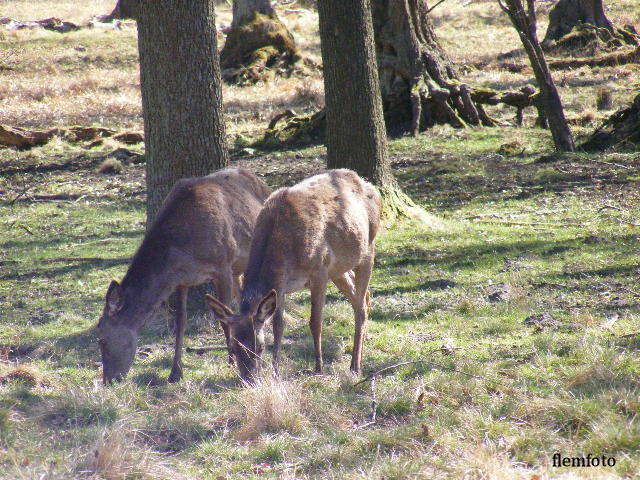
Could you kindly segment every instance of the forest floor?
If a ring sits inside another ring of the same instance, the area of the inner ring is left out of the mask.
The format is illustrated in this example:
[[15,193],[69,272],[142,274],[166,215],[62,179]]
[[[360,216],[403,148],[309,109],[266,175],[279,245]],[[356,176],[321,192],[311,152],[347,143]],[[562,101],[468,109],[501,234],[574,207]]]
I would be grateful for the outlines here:
[[[323,330],[326,376],[312,376],[313,348],[306,320],[311,310],[308,291],[289,296],[287,310],[292,316],[285,333],[281,380],[266,377],[254,388],[242,388],[226,360],[221,331],[204,313],[193,313],[186,332],[185,379],[179,384],[166,383],[173,352],[173,339],[163,315],[140,338],[138,354],[127,382],[103,388],[95,330],[109,280],[121,278],[144,233],[144,145],[124,145],[108,137],[95,144],[57,139],[29,150],[0,149],[0,479],[242,478],[457,479],[637,478],[640,467],[640,155],[636,152],[553,155],[549,132],[534,128],[504,127],[460,130],[440,126],[418,136],[390,140],[393,169],[405,191],[444,222],[439,231],[408,222],[388,226],[380,235],[371,287],[373,300],[361,378],[348,373],[354,322],[347,300],[330,287]],[[85,29],[65,34],[35,30],[5,31],[0,28],[0,124],[42,129],[80,124],[124,130],[142,130],[135,25],[125,24],[121,30]],[[274,187],[290,185],[323,167],[324,146],[264,151],[246,146],[246,139],[259,136],[272,116],[287,108],[310,113],[323,104],[322,79],[318,73],[249,87],[225,86],[224,96],[233,163],[253,170]],[[518,39],[494,2],[451,2],[434,9],[437,32],[469,83],[511,90],[532,82],[531,70],[506,71],[495,57],[518,48]],[[627,104],[639,91],[638,65],[561,71],[555,74],[577,138],[584,138],[611,112]],[[111,10],[113,1],[18,1],[0,3],[0,16],[29,21],[54,16],[81,23]],[[319,61],[316,14],[295,7],[281,12],[306,54]],[[553,467],[553,454],[570,457],[590,455],[615,459],[615,466],[581,468]],[[610,2],[609,17],[621,24],[638,20],[640,7],[635,0]],[[612,111],[595,110],[596,89],[609,88],[615,97]],[[514,112],[496,107],[491,112],[506,124],[513,121]],[[229,7],[221,4],[219,23],[230,22]],[[104,161],[117,165],[113,174],[99,172]],[[408,362],[361,382],[385,366]],[[547,8],[540,12],[543,33]]]

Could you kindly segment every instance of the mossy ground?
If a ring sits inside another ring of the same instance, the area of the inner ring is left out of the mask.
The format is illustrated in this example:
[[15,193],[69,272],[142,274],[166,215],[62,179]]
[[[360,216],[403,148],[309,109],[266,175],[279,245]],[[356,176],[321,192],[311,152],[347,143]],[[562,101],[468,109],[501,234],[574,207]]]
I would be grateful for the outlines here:
[[[439,127],[415,138],[404,137],[390,142],[394,172],[405,192],[445,224],[435,231],[406,221],[387,228],[380,234],[372,283],[373,302],[364,357],[365,377],[392,363],[420,361],[383,372],[372,385],[348,374],[353,330],[351,307],[335,289],[330,288],[324,323],[326,376],[312,376],[313,348],[305,319],[311,310],[307,291],[290,296],[287,311],[294,317],[286,329],[281,382],[265,381],[252,391],[242,387],[226,361],[221,330],[202,314],[191,315],[185,345],[217,348],[185,353],[185,380],[178,384],[167,384],[172,355],[172,337],[162,317],[144,331],[132,371],[126,383],[103,388],[94,329],[110,279],[121,277],[144,232],[144,165],[125,161],[119,174],[97,174],[97,166],[119,145],[108,140],[93,148],[57,140],[28,151],[0,150],[0,399],[0,478],[388,478],[555,478],[570,472],[580,478],[634,478],[640,470],[639,250],[640,230],[640,159],[637,152],[600,155],[552,155],[550,133],[532,128],[455,129]],[[232,163],[253,169],[272,186],[289,185],[323,167],[324,148],[317,146],[295,150],[237,151]],[[251,97],[243,104],[237,100],[257,87],[232,88],[227,103],[233,132],[256,132],[265,126],[253,114],[266,103]],[[590,89],[614,70],[580,71],[568,77],[564,92],[570,115],[581,115],[591,97],[576,85],[583,80]],[[38,114],[33,126],[48,126],[56,91],[48,91],[40,102],[19,97],[8,103],[3,119],[19,117],[20,108]],[[555,451],[567,456],[592,454],[616,457],[614,468],[557,469],[550,464]],[[491,16],[464,17],[457,5],[438,18],[443,34],[466,18],[471,36],[480,35],[474,24],[507,29]],[[110,69],[131,78],[134,68],[113,60],[130,54],[131,43],[122,52],[102,53]],[[482,80],[487,84],[505,83],[511,90],[527,80],[488,69]],[[136,110],[127,118],[109,110],[103,126],[140,126]],[[42,58],[28,55],[31,37],[37,42],[43,35],[24,32],[25,63],[19,64],[24,74]],[[554,329],[525,325],[525,318],[546,312],[558,321]],[[70,37],[44,35],[52,64]],[[623,76],[616,85],[616,105],[624,104],[634,85]],[[42,70],[29,85],[15,88],[23,94],[48,83]],[[108,93],[114,101],[135,88],[135,80]],[[301,97],[287,94],[263,101],[288,105]],[[104,94],[102,74],[95,76],[97,96]],[[592,131],[588,126],[574,129],[579,136]],[[130,40],[131,31],[109,33]],[[0,46],[9,50],[14,40],[5,38]],[[375,397],[376,423],[369,426]],[[18,365],[29,373],[10,375]],[[59,166],[39,172],[34,165]],[[59,118],[69,114],[60,102]],[[273,90],[288,87],[275,81]]]

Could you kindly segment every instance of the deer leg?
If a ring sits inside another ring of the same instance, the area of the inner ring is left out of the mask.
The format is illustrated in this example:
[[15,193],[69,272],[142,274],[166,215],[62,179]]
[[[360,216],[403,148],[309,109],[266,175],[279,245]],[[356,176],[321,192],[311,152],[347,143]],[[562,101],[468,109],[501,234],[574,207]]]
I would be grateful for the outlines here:
[[332,279],[332,281],[343,295],[345,295],[351,304],[353,305],[355,301],[355,294],[354,275],[353,271],[349,271],[344,273],[342,276]]
[[272,364],[275,372],[278,373],[278,359],[284,331],[284,294],[278,291],[277,303],[277,307],[272,319],[274,343],[272,353],[273,357]]
[[[231,301],[233,300],[233,288],[234,284],[232,275],[228,274],[226,275],[222,275],[218,280],[214,280],[214,284],[217,296],[220,301],[229,306]],[[228,360],[231,365],[234,365],[234,360],[230,346],[230,331],[229,326],[224,323],[220,322],[219,323],[225,335],[225,341],[227,346]]]
[[363,345],[366,332],[366,326],[370,305],[370,295],[368,288],[373,266],[373,259],[372,256],[355,269],[355,303],[352,303],[355,319],[354,345],[352,354],[351,371],[355,373],[359,373],[361,368]]
[[326,291],[328,278],[326,276],[319,278],[315,278],[310,281],[311,301],[311,305],[310,328],[313,336],[315,355],[315,371],[318,375],[323,373],[323,364],[321,338],[322,326],[322,313],[326,298]]
[[184,334],[187,317],[187,305],[188,287],[184,286],[179,286],[177,290],[177,297],[175,333],[176,337],[175,342],[175,350],[172,369],[168,379],[168,381],[172,383],[181,380],[183,376],[182,359],[182,351]]

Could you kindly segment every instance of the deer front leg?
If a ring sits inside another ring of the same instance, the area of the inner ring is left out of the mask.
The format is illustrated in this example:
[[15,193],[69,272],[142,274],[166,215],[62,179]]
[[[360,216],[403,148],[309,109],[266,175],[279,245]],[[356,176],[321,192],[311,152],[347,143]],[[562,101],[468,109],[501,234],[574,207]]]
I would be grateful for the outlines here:
[[187,317],[187,305],[188,287],[184,286],[180,286],[177,290],[176,322],[175,329],[175,333],[176,337],[175,342],[175,349],[172,369],[168,379],[170,383],[176,382],[182,379],[183,375],[182,360],[182,351],[184,334]]
[[361,264],[355,271],[355,298],[352,304],[354,312],[355,321],[354,344],[352,355],[351,367],[350,368],[353,373],[359,373],[361,369],[363,345],[366,333],[366,324],[370,307],[370,295],[368,288],[373,266],[373,256]]
[[[214,280],[214,285],[218,299],[226,305],[231,305],[234,297],[234,277],[230,272],[223,275],[218,280]],[[227,324],[220,322],[219,323],[225,335],[225,341],[227,346],[228,360],[231,365],[234,365],[234,358],[230,346],[230,330]]]
[[311,302],[311,306],[310,327],[314,342],[315,358],[315,374],[323,374],[323,364],[321,339],[322,327],[322,313],[326,298],[326,291],[328,278],[326,276],[310,280]]
[[278,291],[277,302],[277,307],[272,319],[274,343],[272,352],[273,358],[272,363],[275,373],[278,374],[278,359],[284,331],[284,294]]

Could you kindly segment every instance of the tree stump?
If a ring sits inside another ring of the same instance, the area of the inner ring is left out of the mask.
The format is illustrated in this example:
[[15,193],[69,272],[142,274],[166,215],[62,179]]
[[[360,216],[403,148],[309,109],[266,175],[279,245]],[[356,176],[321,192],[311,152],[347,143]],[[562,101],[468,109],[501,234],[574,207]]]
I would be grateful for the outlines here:
[[605,15],[603,4],[603,0],[559,0],[549,13],[549,25],[542,44],[545,50],[582,52],[591,55],[602,49],[614,49],[624,45],[638,45],[640,40],[633,27],[620,28],[613,25],[611,21]]
[[227,37],[226,42],[220,54],[220,60],[222,71],[222,78],[226,81],[233,83],[253,83],[267,79],[276,74],[288,76],[294,71],[294,64],[302,58],[298,53],[294,38],[287,28],[278,18],[275,14],[263,14],[255,11],[252,17],[232,28]]
[[584,151],[598,151],[628,149],[638,149],[640,146],[640,95],[635,97],[630,107],[618,111],[603,123],[581,147]]

